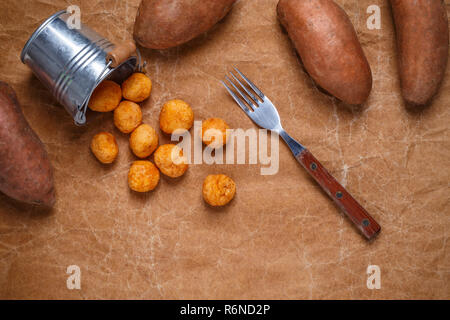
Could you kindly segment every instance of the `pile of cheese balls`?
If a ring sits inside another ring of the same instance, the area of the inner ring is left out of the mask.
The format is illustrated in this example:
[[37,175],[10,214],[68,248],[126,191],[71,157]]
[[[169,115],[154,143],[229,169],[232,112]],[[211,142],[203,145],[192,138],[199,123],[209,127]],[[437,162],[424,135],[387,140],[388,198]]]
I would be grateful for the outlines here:
[[[133,162],[128,172],[128,185],[134,192],[148,192],[154,190],[160,181],[160,172],[168,177],[175,178],[184,175],[188,168],[188,160],[184,157],[182,149],[173,144],[159,145],[159,139],[156,130],[149,125],[143,123],[141,107],[137,104],[149,98],[152,88],[152,83],[149,77],[143,73],[134,73],[120,85],[110,80],[103,81],[95,90],[89,102],[89,108],[94,111],[101,112],[114,112],[114,123],[118,130],[123,133],[130,134],[129,142],[131,150],[135,156],[141,160]],[[162,107],[159,118],[160,130],[169,136],[177,130],[190,130],[194,121],[194,113],[189,104],[182,100],[177,99],[166,102]],[[234,197],[236,190],[235,182],[227,175],[220,174],[207,176],[203,184],[203,198],[210,206],[223,206],[229,203]],[[115,137],[109,132],[100,132],[93,137],[90,148],[97,159],[104,164],[112,164],[117,157],[119,150]],[[229,127],[224,120],[217,118],[211,118],[202,122],[202,139],[205,145],[212,148],[222,147],[227,141],[227,131]],[[219,132],[223,139],[216,139],[218,134],[210,135],[210,131]],[[154,154],[154,164],[146,159]]]

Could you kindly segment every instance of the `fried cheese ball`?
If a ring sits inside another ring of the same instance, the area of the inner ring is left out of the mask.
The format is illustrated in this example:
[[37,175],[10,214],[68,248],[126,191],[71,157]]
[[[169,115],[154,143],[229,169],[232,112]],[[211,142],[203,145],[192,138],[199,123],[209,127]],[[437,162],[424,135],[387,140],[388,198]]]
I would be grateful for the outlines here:
[[176,99],[166,102],[162,108],[160,115],[160,127],[162,131],[168,134],[172,134],[176,129],[188,130],[192,127],[194,119],[194,113],[189,104],[181,100]]
[[91,110],[99,112],[108,112],[114,110],[119,104],[122,98],[122,92],[121,88],[118,84],[110,80],[106,80],[101,82],[94,91],[91,97],[88,105]]
[[187,160],[183,153],[181,148],[173,144],[168,144],[164,145],[161,145],[156,151],[154,155],[154,160],[156,165],[161,171],[165,175],[174,178],[180,177],[185,173],[188,168]]
[[159,182],[160,178],[160,174],[158,170],[154,164],[149,161],[144,161],[135,161],[130,168],[128,175],[128,183],[131,190],[138,192],[147,192],[155,189]]
[[146,124],[142,124],[133,131],[130,137],[129,141],[131,149],[136,156],[140,158],[146,158],[154,152],[158,146],[159,141],[158,136],[154,128]]
[[117,143],[115,138],[112,134],[105,132],[101,132],[96,135],[92,139],[90,147],[92,152],[99,161],[104,164],[109,164],[113,162],[117,157],[119,151]]
[[[226,132],[229,127],[225,121],[219,118],[211,118],[202,122],[202,140],[204,144],[212,148],[219,148],[226,144],[227,140],[227,132]],[[222,137],[221,141],[217,138],[219,133]]]
[[125,133],[129,133],[136,129],[140,125],[142,121],[142,113],[141,109],[139,105],[133,102],[129,101],[122,101],[119,105],[114,111],[114,124],[121,132]]
[[135,73],[122,83],[122,87],[123,97],[128,100],[135,102],[141,102],[147,99],[150,95],[152,87],[152,83],[149,77],[142,73]]
[[202,191],[204,200],[211,206],[224,206],[230,202],[234,197],[236,192],[236,188],[235,184],[233,180],[227,176],[222,174],[216,175],[208,175],[204,181]]

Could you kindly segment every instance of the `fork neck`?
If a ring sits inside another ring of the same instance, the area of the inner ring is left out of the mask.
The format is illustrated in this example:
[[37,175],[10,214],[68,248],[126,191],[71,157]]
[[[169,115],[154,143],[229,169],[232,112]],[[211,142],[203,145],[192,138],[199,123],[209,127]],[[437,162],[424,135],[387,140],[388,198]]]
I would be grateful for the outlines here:
[[283,128],[281,128],[277,130],[278,133],[286,143],[289,147],[294,155],[294,156],[298,156],[301,152],[305,150],[306,148],[297,141],[290,136]]

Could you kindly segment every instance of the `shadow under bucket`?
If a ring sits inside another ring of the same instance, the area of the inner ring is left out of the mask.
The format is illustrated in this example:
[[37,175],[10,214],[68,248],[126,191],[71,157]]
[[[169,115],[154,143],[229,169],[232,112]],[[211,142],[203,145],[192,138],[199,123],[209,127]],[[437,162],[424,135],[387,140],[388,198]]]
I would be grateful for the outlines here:
[[86,125],[86,111],[91,96],[96,87],[104,80],[108,79],[120,83],[130,76],[138,67],[141,63],[139,55],[127,57],[125,61],[116,67],[112,67],[112,61],[107,61],[107,56],[116,46],[107,39],[101,36],[88,27],[82,24],[80,29],[70,29],[67,22],[70,16],[66,11],[60,11],[49,18],[35,31],[27,42],[21,53],[21,61],[28,66],[42,83],[50,90],[59,103],[63,105],[72,117],[77,125]]

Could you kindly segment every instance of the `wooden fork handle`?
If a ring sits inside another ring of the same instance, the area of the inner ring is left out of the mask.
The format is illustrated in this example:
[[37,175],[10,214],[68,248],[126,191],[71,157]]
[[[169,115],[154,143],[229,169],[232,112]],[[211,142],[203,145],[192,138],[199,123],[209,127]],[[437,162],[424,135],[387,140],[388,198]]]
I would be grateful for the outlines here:
[[296,158],[308,172],[341,209],[369,241],[372,239],[380,232],[381,228],[380,226],[370,215],[350,194],[323,166],[307,149],[303,149],[296,157]]

